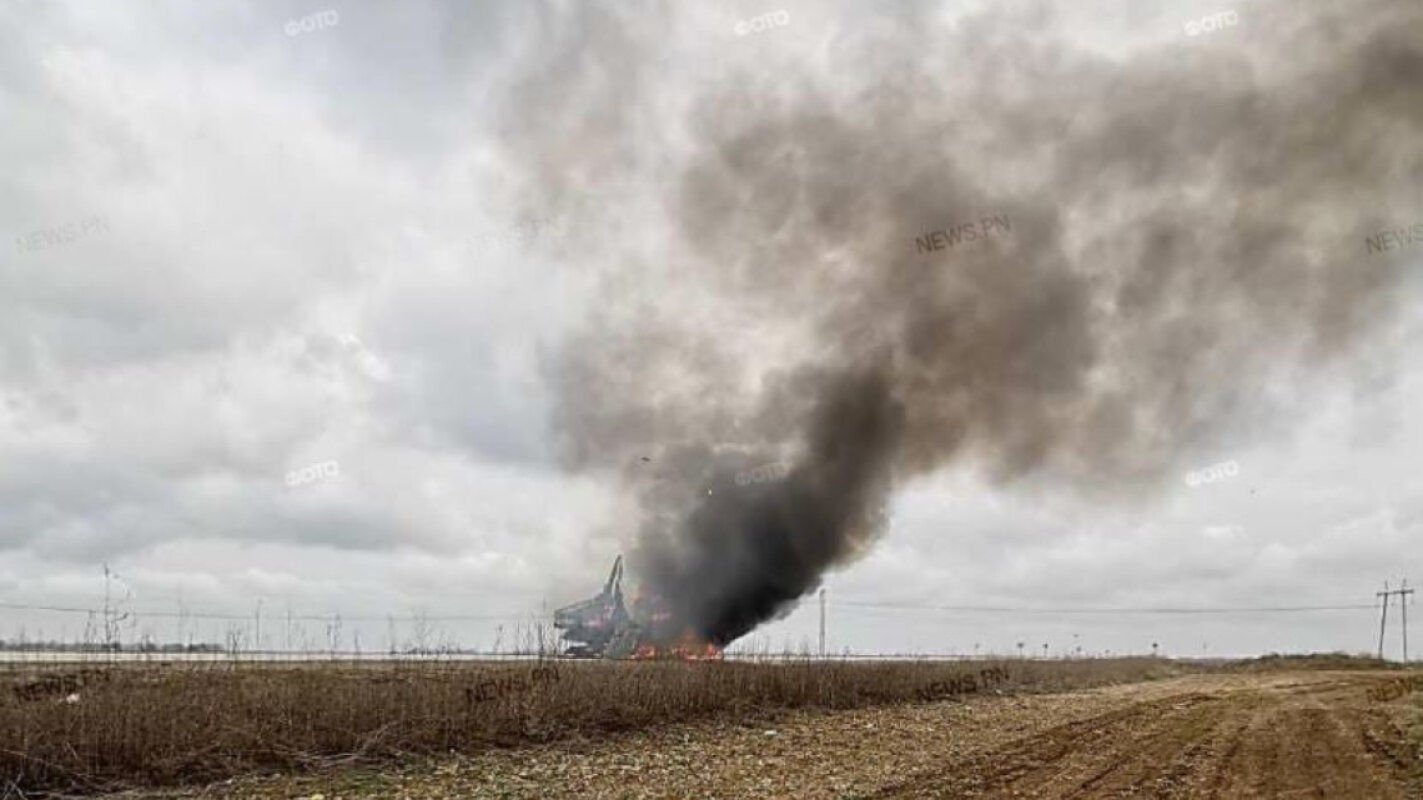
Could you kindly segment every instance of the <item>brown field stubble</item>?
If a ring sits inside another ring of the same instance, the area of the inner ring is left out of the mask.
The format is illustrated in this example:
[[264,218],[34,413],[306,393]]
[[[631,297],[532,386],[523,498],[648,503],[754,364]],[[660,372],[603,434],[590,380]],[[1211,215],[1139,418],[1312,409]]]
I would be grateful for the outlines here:
[[474,662],[190,665],[117,665],[98,670],[57,666],[10,673],[0,691],[0,786],[23,790],[84,791],[203,782],[259,771],[291,771],[344,763],[377,763],[403,757],[553,741],[573,735],[591,736],[717,715],[751,719],[790,709],[846,709],[987,693],[1043,692],[1168,676],[1184,669],[1165,661],[1144,658],[1064,662],[1009,661],[993,662],[584,663],[556,661],[497,664]]

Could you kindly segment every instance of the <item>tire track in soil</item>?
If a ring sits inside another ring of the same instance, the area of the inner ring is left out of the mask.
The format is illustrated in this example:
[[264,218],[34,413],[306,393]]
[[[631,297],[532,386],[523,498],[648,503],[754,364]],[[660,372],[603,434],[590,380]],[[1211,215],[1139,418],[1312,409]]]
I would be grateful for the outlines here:
[[1209,694],[1193,693],[1171,696],[1056,726],[987,751],[970,754],[882,789],[872,798],[973,797],[1108,798],[1271,798],[1306,797],[1379,800],[1408,798],[1411,759],[1397,726],[1380,709],[1365,702],[1366,678],[1296,682]]
[[[991,791],[1026,785],[1084,770],[1083,762],[1097,763],[1098,769],[1085,768],[1089,775],[1078,779],[1078,789],[1102,780],[1111,769],[1110,761],[1122,739],[1122,730],[1149,723],[1152,719],[1175,719],[1183,712],[1204,705],[1218,705],[1221,701],[1208,695],[1188,694],[1135,704],[1103,714],[1062,724],[1013,741],[997,749],[972,753],[962,759],[912,777],[870,796],[876,800],[910,797],[977,797]],[[1157,731],[1158,739],[1166,733]]]
[[1355,684],[1314,693],[1294,693],[1278,698],[1256,715],[1232,758],[1222,765],[1223,779],[1209,797],[1247,798],[1292,797],[1361,798],[1384,800],[1408,797],[1409,766],[1402,756],[1401,733],[1376,711],[1365,707]]
[[[1190,777],[1198,768],[1198,759],[1206,752],[1211,737],[1217,733],[1227,714],[1227,699],[1213,698],[1186,706],[1184,712],[1150,720],[1151,728],[1143,737],[1119,736],[1106,752],[1089,754],[1095,771],[1085,780],[1071,770],[1063,772],[1052,782],[1041,786],[1066,798],[1086,798],[1104,796],[1127,796],[1183,797]],[[1177,705],[1171,711],[1180,711],[1182,706]]]

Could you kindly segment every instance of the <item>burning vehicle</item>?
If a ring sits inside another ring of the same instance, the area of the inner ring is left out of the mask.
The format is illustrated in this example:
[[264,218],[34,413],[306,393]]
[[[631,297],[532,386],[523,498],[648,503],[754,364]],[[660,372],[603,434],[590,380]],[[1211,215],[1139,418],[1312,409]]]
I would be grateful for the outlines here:
[[622,590],[623,558],[618,556],[602,591],[592,598],[557,609],[554,614],[554,625],[560,632],[565,644],[564,655],[581,658],[710,660],[722,658],[721,648],[703,640],[688,629],[677,629],[669,613],[655,597],[645,594],[636,595],[629,612]]

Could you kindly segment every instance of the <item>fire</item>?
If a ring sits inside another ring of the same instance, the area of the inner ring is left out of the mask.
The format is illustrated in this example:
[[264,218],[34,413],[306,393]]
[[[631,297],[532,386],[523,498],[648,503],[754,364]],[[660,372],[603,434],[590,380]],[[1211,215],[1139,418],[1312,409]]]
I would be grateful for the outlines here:
[[669,643],[661,644],[650,642],[643,642],[633,651],[632,658],[640,660],[671,660],[694,661],[721,660],[723,656],[722,649],[714,644],[701,639],[688,629],[677,639]]

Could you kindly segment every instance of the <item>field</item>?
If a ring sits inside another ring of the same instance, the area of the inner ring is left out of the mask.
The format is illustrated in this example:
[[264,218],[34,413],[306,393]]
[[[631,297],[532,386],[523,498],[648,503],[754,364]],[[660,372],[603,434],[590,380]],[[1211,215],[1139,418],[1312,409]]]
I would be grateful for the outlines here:
[[89,672],[55,669],[12,679],[0,706],[0,759],[9,785],[35,797],[43,791],[99,793],[127,788],[126,797],[382,798],[709,797],[904,798],[919,797],[1259,797],[1402,798],[1419,796],[1420,675],[1353,663],[1270,661],[1205,669],[1150,658],[1086,661],[618,664],[550,662],[507,665],[480,663],[206,667],[130,665]]
[[789,709],[849,709],[994,692],[1048,691],[1167,675],[1179,669],[1162,660],[1122,659],[1074,662],[796,662],[610,663],[555,661],[500,664],[473,662],[138,664],[12,667],[0,692],[0,777],[20,789],[85,792],[208,781],[262,771],[298,771],[344,764],[387,763],[417,755],[484,750],[606,735],[708,717],[753,721]]

